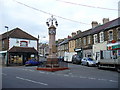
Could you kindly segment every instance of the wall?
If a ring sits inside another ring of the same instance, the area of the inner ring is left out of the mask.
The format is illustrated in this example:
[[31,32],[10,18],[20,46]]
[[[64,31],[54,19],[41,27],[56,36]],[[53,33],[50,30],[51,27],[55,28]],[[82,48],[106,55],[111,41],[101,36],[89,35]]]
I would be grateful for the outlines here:
[[[28,43],[28,47],[34,47],[37,51],[37,40],[33,40],[21,39],[14,38],[10,38],[9,41],[9,49],[13,47],[14,46],[20,46],[20,41],[27,41]],[[17,42],[18,42],[18,43],[17,44]]]
[[71,40],[70,42],[69,40],[69,52],[76,52],[74,51],[75,47],[75,40]]
[[100,43],[98,43],[93,45],[93,59],[96,59],[96,53],[99,52],[101,51],[99,50],[107,50],[107,41],[104,42]]

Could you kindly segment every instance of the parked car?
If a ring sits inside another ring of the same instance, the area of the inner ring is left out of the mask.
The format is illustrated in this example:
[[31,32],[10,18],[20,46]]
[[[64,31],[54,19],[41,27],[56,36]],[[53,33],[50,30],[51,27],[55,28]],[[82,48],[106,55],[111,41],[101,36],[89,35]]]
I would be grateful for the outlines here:
[[63,56],[59,56],[58,59],[58,61],[64,61],[64,57]]
[[96,66],[96,61],[91,58],[85,57],[83,59],[82,57],[81,64],[81,65],[94,66]]
[[72,63],[75,64],[81,64],[81,60],[82,58],[78,55],[76,54],[72,56]]
[[32,60],[29,60],[25,62],[25,66],[33,66],[41,64],[43,62],[38,61],[34,59],[30,59]]

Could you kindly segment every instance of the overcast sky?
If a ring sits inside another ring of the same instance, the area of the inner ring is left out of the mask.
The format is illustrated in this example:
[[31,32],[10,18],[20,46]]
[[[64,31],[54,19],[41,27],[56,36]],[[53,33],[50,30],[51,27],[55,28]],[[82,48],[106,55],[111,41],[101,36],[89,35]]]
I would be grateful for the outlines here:
[[[118,4],[119,0],[15,0],[0,0],[0,26],[0,34],[6,32],[6,29],[3,27],[7,25],[9,28],[9,30],[11,30],[17,27],[18,27],[32,35],[36,37],[40,36],[40,42],[47,42],[48,40],[48,28],[46,24],[46,20],[51,17],[51,15],[35,10],[27,7],[16,2],[17,1],[25,4],[29,6],[46,12],[57,16],[55,16],[53,17],[57,19],[58,23],[56,38],[56,39],[60,39],[65,38],[73,32],[75,32],[78,30],[84,31],[91,28],[91,22],[93,21],[97,21],[97,22],[102,24],[102,19],[104,18],[108,18],[111,20],[116,19],[118,16],[118,11],[116,10],[111,10],[96,8],[82,6],[68,3],[62,2],[61,1],[73,2],[74,3],[86,5],[96,7],[101,7],[105,8],[118,9]],[[58,16],[65,18],[77,21],[79,22],[75,22],[59,18]],[[46,38],[42,38],[45,36],[46,36]]]

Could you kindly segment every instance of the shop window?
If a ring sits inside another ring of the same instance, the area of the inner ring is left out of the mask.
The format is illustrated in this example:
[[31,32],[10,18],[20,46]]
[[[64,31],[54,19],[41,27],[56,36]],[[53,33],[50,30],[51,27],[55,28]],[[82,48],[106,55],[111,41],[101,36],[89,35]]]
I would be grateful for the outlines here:
[[28,42],[26,41],[20,41],[20,46],[25,47],[29,46],[28,45]]

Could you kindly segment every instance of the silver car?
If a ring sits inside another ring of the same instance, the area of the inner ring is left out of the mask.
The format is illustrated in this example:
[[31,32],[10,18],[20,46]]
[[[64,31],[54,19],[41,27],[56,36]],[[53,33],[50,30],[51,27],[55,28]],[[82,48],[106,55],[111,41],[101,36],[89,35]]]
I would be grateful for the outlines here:
[[81,65],[94,66],[96,66],[96,61],[90,58],[86,57],[84,57],[83,59],[82,57],[81,64]]

